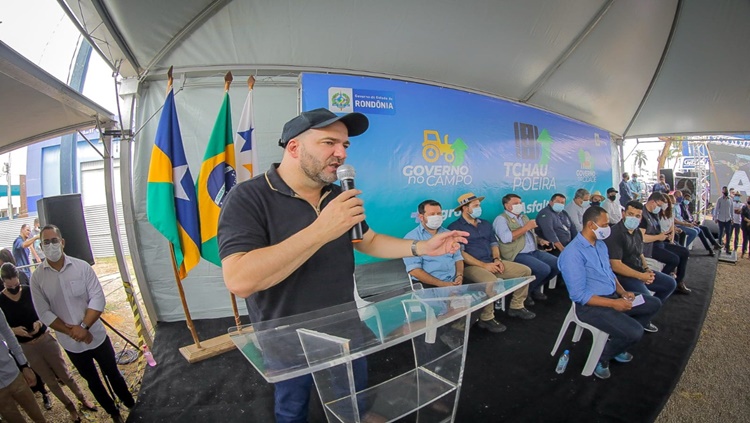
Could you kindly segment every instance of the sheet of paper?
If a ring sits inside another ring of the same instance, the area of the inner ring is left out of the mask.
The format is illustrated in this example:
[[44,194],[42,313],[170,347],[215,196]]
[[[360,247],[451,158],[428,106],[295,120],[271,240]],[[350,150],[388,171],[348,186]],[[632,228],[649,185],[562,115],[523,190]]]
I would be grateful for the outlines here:
[[632,303],[632,306],[635,307],[644,303],[645,301],[642,294],[636,295]]

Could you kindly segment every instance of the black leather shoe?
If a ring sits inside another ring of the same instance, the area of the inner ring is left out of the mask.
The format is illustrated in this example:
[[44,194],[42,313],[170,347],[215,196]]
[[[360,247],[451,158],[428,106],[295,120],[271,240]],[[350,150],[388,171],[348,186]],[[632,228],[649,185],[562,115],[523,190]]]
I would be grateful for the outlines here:
[[691,293],[693,291],[687,287],[686,286],[684,283],[679,283],[676,288],[676,292],[681,294],[685,294],[686,295]]

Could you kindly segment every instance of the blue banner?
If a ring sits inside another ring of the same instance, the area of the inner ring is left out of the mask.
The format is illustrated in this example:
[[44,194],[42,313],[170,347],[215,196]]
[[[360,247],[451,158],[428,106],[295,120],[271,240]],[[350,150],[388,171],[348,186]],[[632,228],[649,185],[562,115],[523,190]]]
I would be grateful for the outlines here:
[[[423,200],[434,199],[443,205],[447,225],[459,215],[453,211],[459,196],[467,192],[486,197],[482,205],[484,218],[491,221],[502,211],[501,197],[512,192],[518,194],[526,205],[527,214],[533,218],[548,202],[552,194],[561,192],[571,200],[576,189],[600,190],[603,195],[612,184],[610,136],[607,131],[531,107],[486,96],[421,84],[375,78],[318,74],[302,74],[302,111],[322,107],[337,113],[362,112],[368,116],[371,126],[365,134],[352,138],[347,160],[357,170],[356,185],[363,193],[368,224],[377,232],[401,237],[416,226],[417,205]],[[357,255],[357,263],[373,261],[370,257]]]

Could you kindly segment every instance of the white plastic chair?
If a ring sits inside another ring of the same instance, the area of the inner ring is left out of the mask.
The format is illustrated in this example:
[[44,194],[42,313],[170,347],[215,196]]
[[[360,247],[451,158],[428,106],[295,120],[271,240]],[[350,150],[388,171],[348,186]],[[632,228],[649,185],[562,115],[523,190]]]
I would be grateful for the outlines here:
[[584,329],[589,330],[592,334],[593,340],[591,349],[587,361],[581,374],[584,376],[589,376],[593,374],[602,352],[609,337],[609,334],[579,320],[576,314],[575,307],[575,302],[573,302],[569,311],[564,321],[551,355],[555,356],[571,322],[576,324],[573,339],[574,343],[579,341],[582,335]]

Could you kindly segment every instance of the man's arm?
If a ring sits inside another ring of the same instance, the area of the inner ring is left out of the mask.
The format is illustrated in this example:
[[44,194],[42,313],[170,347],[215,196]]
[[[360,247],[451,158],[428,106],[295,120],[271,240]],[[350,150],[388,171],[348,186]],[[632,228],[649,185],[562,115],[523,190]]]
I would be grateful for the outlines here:
[[[372,230],[364,234],[361,242],[354,244],[354,247],[361,252],[375,257],[384,258],[399,258],[408,257],[413,255],[412,248],[413,241],[376,233]],[[435,235],[428,240],[418,241],[416,249],[418,255],[435,256],[446,254],[452,254],[460,248],[460,244],[464,244],[468,241],[464,238],[470,234],[460,231],[447,231]]]
[[[84,274],[87,292],[89,299],[84,317],[81,323],[90,328],[100,317],[106,304],[106,299],[100,282],[93,269],[86,264],[85,274]],[[70,322],[68,335],[75,340],[79,342],[91,342],[89,330],[84,328],[75,322]]]
[[439,280],[441,279],[436,278],[420,268],[416,268],[408,272],[409,274],[419,281],[427,284],[439,287],[450,286],[454,285],[450,282],[446,282]]
[[229,291],[241,297],[248,297],[254,293],[270,288],[285,279],[304,263],[324,245],[346,233],[350,228],[364,220],[362,200],[354,196],[361,192],[358,190],[349,190],[341,193],[328,204],[313,223],[280,243],[246,252],[232,254],[222,259],[222,271],[225,283]]
[[668,237],[668,235],[666,234],[650,235],[646,234],[646,230],[642,228],[640,228],[641,232],[642,232],[643,240],[644,243],[650,243],[660,241],[665,241]]
[[625,277],[629,277],[637,279],[645,282],[648,278],[649,273],[645,272],[640,272],[631,268],[625,264],[620,260],[610,259],[610,264],[613,271],[617,274]]
[[536,221],[541,230],[543,238],[547,240],[554,245],[562,247],[562,245],[554,230],[554,225],[553,220],[554,216],[548,215],[546,211],[544,216],[538,217]]
[[37,235],[33,237],[30,237],[21,243],[22,244],[22,248],[27,248],[33,245],[34,242],[38,239],[39,239],[39,235]]

